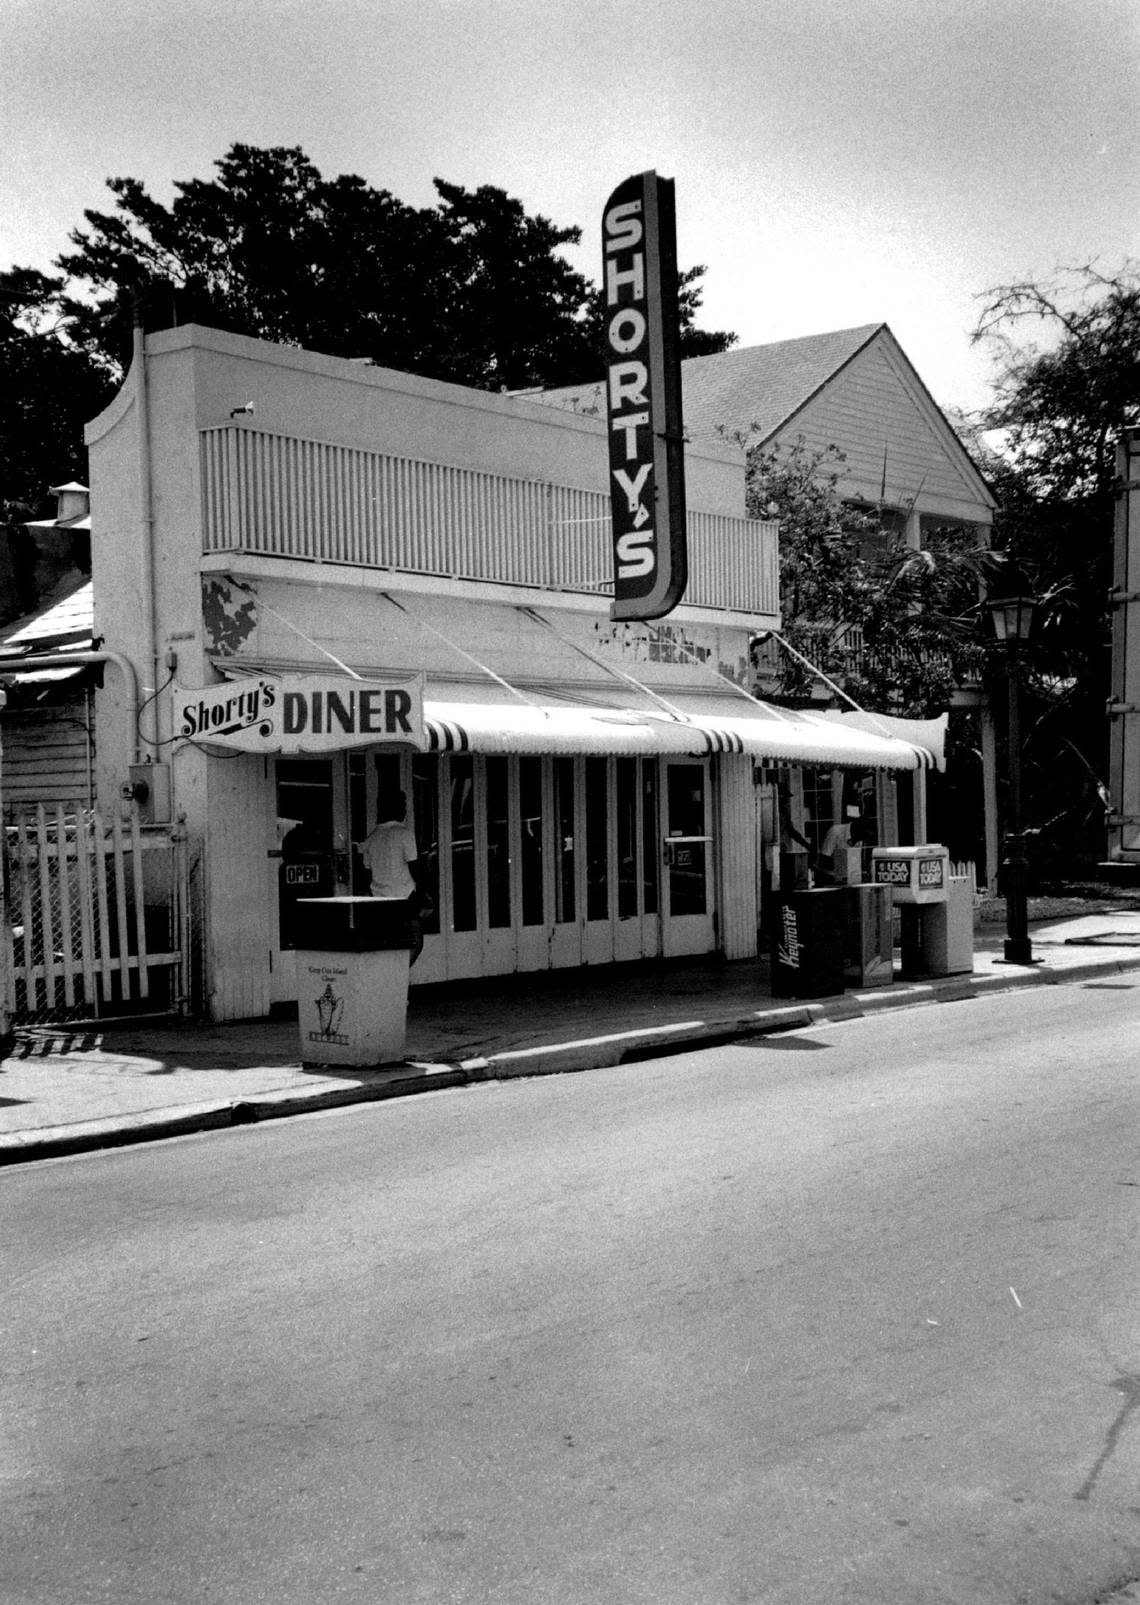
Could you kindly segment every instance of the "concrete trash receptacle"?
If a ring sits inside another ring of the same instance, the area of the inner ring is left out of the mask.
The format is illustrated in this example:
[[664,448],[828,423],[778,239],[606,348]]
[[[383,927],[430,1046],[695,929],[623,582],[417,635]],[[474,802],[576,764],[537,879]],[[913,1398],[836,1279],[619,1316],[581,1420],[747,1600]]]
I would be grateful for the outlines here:
[[409,966],[410,934],[406,900],[352,896],[298,900],[304,943],[296,952],[299,1030],[302,1061],[309,1064],[367,1066],[401,1060],[405,1046]]

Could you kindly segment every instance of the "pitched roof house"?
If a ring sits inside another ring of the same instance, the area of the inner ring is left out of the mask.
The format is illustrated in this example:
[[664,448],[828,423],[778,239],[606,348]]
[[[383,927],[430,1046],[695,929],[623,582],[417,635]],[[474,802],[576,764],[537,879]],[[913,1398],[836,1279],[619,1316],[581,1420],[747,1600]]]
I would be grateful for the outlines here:
[[3,748],[3,789],[0,811],[5,818],[35,805],[90,806],[93,799],[94,726],[93,692],[99,676],[95,665],[76,662],[75,655],[93,651],[93,596],[89,556],[90,511],[87,487],[72,483],[50,487],[57,498],[58,517],[25,524],[34,541],[36,606],[0,629],[0,685],[7,695],[0,731]]
[[[682,363],[683,414],[687,438],[698,444],[723,437],[750,446],[790,447],[801,439],[809,451],[837,447],[843,456],[839,493],[850,503],[873,509],[885,527],[903,535],[911,548],[920,549],[933,529],[954,526],[976,531],[980,541],[987,544],[996,501],[986,481],[886,323],[877,323],[688,359]],[[998,861],[992,726],[982,719],[984,858],[991,881]],[[606,416],[602,381],[543,392],[533,399],[590,415]],[[771,639],[758,653],[756,686],[768,696],[780,661],[777,645]],[[972,690],[957,693],[955,706],[976,706],[978,694]],[[915,820],[915,841],[925,835],[925,820]]]
[[[996,501],[978,469],[885,322],[688,359],[681,365],[686,435],[694,441],[741,437],[750,445],[790,445],[801,437],[810,449],[837,446],[846,456],[840,489],[848,499],[882,508],[917,548],[924,529],[953,523],[988,529]],[[602,381],[541,392],[534,399],[591,415],[605,415]]]

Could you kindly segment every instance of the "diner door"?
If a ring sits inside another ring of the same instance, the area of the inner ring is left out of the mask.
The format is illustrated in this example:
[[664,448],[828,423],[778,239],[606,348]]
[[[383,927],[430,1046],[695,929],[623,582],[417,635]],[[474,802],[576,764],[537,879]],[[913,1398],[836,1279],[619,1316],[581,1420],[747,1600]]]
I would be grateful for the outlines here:
[[276,759],[275,790],[276,843],[269,853],[272,904],[271,927],[277,937],[271,967],[271,1004],[297,1001],[295,951],[304,944],[305,912],[301,899],[344,894],[351,890],[351,867],[347,832],[346,771],[343,753],[326,758],[280,758]]
[[658,957],[661,953],[661,873],[660,768],[658,758],[618,757],[614,762],[614,810],[616,829],[616,923],[614,929],[614,959],[621,962]]
[[709,825],[711,814],[710,767],[707,759],[669,759],[663,760],[662,808],[664,813],[662,895],[664,957],[673,957],[710,952],[715,947],[713,859],[713,843]]

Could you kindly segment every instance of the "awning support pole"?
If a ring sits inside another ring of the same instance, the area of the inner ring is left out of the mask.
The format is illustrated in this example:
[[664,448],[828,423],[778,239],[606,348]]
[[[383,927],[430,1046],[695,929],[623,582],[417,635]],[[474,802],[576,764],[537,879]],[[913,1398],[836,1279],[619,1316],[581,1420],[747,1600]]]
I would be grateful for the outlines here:
[[558,629],[552,622],[528,606],[520,606],[518,610],[544,627],[595,665],[630,685],[663,708],[671,717],[683,723],[690,723],[689,718],[683,711],[631,675],[613,665]]
[[546,718],[550,716],[540,704],[504,679],[443,633],[428,623],[412,610],[389,594],[381,592],[381,596],[392,605],[412,619],[422,628],[434,635],[479,670],[525,704],[540,709]]

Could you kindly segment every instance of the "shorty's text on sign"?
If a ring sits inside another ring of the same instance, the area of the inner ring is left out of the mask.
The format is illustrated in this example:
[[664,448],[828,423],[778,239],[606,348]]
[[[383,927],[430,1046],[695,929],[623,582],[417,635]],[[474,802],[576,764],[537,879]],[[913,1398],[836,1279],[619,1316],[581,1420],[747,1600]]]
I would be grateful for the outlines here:
[[603,265],[606,321],[607,401],[614,563],[614,599],[610,614],[616,620],[654,619],[670,612],[682,598],[687,582],[686,520],[680,378],[674,185],[649,171],[628,179],[610,195],[603,214]]
[[183,739],[209,742],[246,751],[284,753],[318,753],[351,747],[392,743],[424,749],[422,679],[418,676],[374,682],[344,677],[285,675],[278,678],[265,676],[195,690],[181,689],[175,696],[175,734]]

